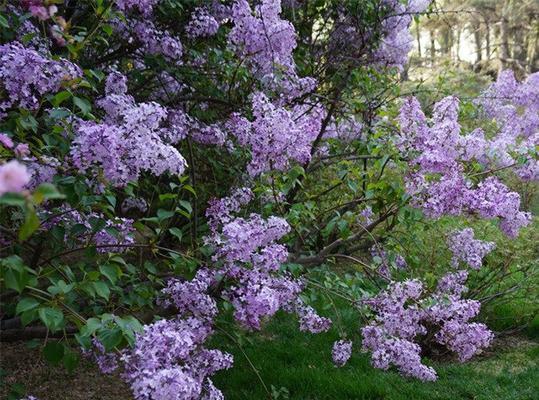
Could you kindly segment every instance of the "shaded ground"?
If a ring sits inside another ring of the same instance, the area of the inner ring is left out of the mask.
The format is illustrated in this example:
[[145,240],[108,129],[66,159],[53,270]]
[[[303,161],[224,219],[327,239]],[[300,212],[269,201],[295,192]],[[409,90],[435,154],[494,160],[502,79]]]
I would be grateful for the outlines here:
[[[463,399],[486,400],[539,400],[539,343],[522,338],[511,337],[497,342],[492,350],[469,363],[430,364],[438,370],[439,380],[434,383],[424,383],[402,378],[397,373],[374,370],[369,364],[369,358],[354,347],[354,354],[349,364],[343,368],[337,369],[331,363],[330,351],[333,338],[330,334],[313,336],[298,333],[293,323],[280,317],[278,322],[271,325],[269,335],[254,337],[241,346],[258,369],[261,377],[274,399],[317,400],[357,400],[361,399],[378,400],[454,400]],[[40,358],[38,349],[30,349],[22,342],[1,345],[1,368],[4,375],[0,398],[5,400],[14,384],[24,385],[25,394],[31,394],[42,400],[132,400],[129,389],[118,377],[104,376],[92,365],[84,361],[74,373],[69,373],[62,367],[52,367]],[[226,400],[247,400],[268,399],[267,393],[236,344],[230,342],[224,346],[235,355],[235,368],[216,375],[215,384],[224,390]]]
[[0,391],[0,399],[7,399],[10,391],[19,387],[28,395],[32,395],[42,400],[131,400],[129,388],[118,378],[101,374],[95,367],[82,359],[78,368],[72,373],[68,373],[63,366],[53,367],[43,360],[38,349],[30,349],[22,342],[14,343],[0,343],[0,366],[4,376]]

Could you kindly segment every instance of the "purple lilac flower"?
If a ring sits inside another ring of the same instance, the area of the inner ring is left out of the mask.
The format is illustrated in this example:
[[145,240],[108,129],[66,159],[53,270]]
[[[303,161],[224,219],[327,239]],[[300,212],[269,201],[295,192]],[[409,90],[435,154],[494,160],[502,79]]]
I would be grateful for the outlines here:
[[83,75],[79,67],[64,59],[56,61],[46,58],[34,50],[29,49],[17,42],[12,42],[0,46],[0,81],[7,94],[6,99],[0,102],[0,118],[4,111],[14,106],[34,110],[39,107],[40,97],[48,93],[58,92],[64,82],[71,81]]
[[[73,240],[77,242],[84,242],[90,239],[97,246],[97,251],[104,253],[113,252],[124,252],[128,247],[128,245],[134,243],[133,234],[135,230],[133,227],[133,220],[123,218],[107,219],[101,214],[95,212],[83,213],[76,210],[70,210],[66,207],[62,207],[52,212],[48,212],[46,221],[43,225],[45,229],[58,225],[63,226],[66,232],[65,238],[66,242]],[[74,237],[69,234],[70,229],[77,224],[86,227],[87,231]],[[105,220],[105,226],[96,232],[92,232],[91,220]]]
[[92,338],[92,346],[91,350],[82,349],[82,354],[89,359],[93,360],[98,366],[101,372],[105,374],[109,374],[113,372],[118,369],[119,365],[119,358],[117,354],[113,352],[106,352],[103,344],[96,338]]
[[495,248],[495,244],[491,242],[486,242],[474,239],[474,232],[470,227],[462,230],[454,232],[448,239],[448,246],[453,254],[452,263],[454,267],[458,266],[461,261],[472,267],[470,268],[479,269],[482,265],[482,259]]
[[24,187],[29,183],[30,179],[30,175],[26,167],[26,166],[15,160],[12,160],[0,166],[0,195],[1,195],[7,192],[19,192],[23,191]]
[[[186,161],[174,146],[164,142],[162,138],[163,125],[166,121],[167,110],[156,103],[135,103],[133,98],[126,94],[109,94],[98,102],[107,112],[107,117],[104,122],[98,123],[91,121],[80,121],[76,127],[76,135],[71,150],[71,158],[74,165],[82,172],[89,170],[102,169],[104,177],[115,186],[124,186],[129,182],[137,180],[142,171],[149,171],[158,176],[165,173],[182,174],[186,167]],[[110,90],[124,90],[125,86],[121,78],[116,75],[106,83]],[[116,82],[113,86],[112,80]]]
[[211,328],[207,323],[192,317],[183,319],[163,320],[144,326],[144,331],[136,336],[135,347],[124,352],[121,360],[124,366],[123,377],[131,386],[135,399],[140,400],[178,400],[191,399],[195,400],[210,395],[216,398],[220,398],[220,393],[208,378],[219,370],[229,368],[232,364],[232,358],[229,354],[223,353],[218,350],[208,350],[203,347],[205,342],[211,334]]
[[25,157],[29,155],[30,153],[30,148],[28,144],[24,143],[20,143],[14,148],[14,152],[17,157]]
[[[461,147],[472,143],[479,143],[478,149],[492,146],[486,143],[482,131],[477,130],[466,136],[461,136],[458,120],[458,100],[452,97],[448,97],[437,103],[434,108],[434,114],[430,125],[425,117],[417,100],[412,98],[405,101],[400,113],[401,135],[396,144],[400,150],[406,152],[413,170],[406,178],[406,190],[413,197],[412,204],[423,209],[426,215],[431,218],[439,218],[444,215],[478,214],[483,218],[499,218],[501,230],[510,237],[516,236],[520,228],[528,224],[530,220],[530,214],[520,211],[520,198],[517,192],[512,192],[495,177],[490,177],[478,183],[476,188],[466,179],[461,162],[472,158],[483,160],[487,156],[478,151],[471,152]],[[503,135],[493,141],[504,140]]]
[[300,109],[289,111],[280,107],[275,107],[263,93],[255,93],[252,100],[253,111],[255,118],[253,123],[238,115],[232,117],[229,124],[230,131],[237,139],[239,144],[250,149],[252,159],[247,168],[250,175],[255,176],[270,170],[284,170],[288,168],[292,159],[300,163],[305,163],[311,159],[311,146],[319,131],[323,113],[316,110],[309,114],[302,113]]
[[6,148],[11,149],[14,145],[14,144],[11,138],[7,135],[3,133],[0,133],[0,144]]
[[197,7],[192,13],[190,22],[188,24],[185,29],[187,34],[190,38],[207,37],[212,36],[216,34],[219,28],[219,23],[210,13],[207,8],[201,7]]
[[125,214],[132,210],[137,210],[142,213],[146,212],[148,208],[148,205],[146,201],[142,198],[127,198],[122,202],[121,207],[121,211]]
[[252,192],[249,188],[240,188],[233,190],[231,196],[218,199],[210,199],[209,206],[206,211],[206,215],[208,219],[208,223],[213,232],[215,233],[218,227],[231,221],[233,217],[232,214],[238,212],[241,208],[241,207],[246,205],[252,200],[254,196]]
[[405,376],[415,377],[421,380],[436,380],[436,372],[421,362],[421,348],[417,340],[427,334],[432,327],[438,327],[434,340],[456,353],[461,361],[467,360],[489,345],[493,336],[485,325],[468,321],[477,316],[481,305],[478,301],[462,299],[462,295],[468,290],[465,284],[468,275],[466,271],[460,271],[442,276],[435,293],[425,296],[422,283],[416,280],[391,283],[388,288],[372,298],[365,301],[365,304],[376,314],[371,323],[362,328],[364,349],[371,352],[373,365],[384,370],[394,366]]
[[53,4],[48,6],[43,3],[43,0],[22,0],[20,2],[21,6],[29,11],[33,16],[37,18],[41,21],[44,21],[54,16],[58,10],[56,5]]
[[56,175],[61,163],[55,157],[41,156],[39,159],[31,156],[22,158],[22,160],[26,165],[31,176],[31,180],[26,187],[31,190],[43,183],[49,183],[53,181],[53,177]]
[[136,8],[140,13],[146,17],[149,17],[152,13],[154,8],[160,0],[115,0],[117,7],[124,12],[131,11]]
[[345,365],[349,359],[351,355],[352,349],[352,341],[348,340],[339,340],[334,342],[332,350],[332,356],[333,362],[337,367],[341,367]]

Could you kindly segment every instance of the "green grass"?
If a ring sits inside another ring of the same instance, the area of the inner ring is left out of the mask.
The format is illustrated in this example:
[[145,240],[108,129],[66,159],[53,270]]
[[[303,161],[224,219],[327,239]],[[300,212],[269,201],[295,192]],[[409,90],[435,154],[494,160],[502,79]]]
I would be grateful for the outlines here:
[[[421,399],[438,400],[472,399],[481,400],[539,400],[539,347],[538,343],[523,341],[520,345],[497,351],[468,363],[432,363],[439,375],[438,382],[424,383],[402,377],[393,371],[387,372],[376,370],[370,366],[368,355],[361,353],[358,343],[354,343],[355,347],[352,358],[344,368],[335,368],[331,362],[331,346],[337,335],[333,330],[327,334],[313,335],[300,333],[292,316],[279,315],[269,326],[266,334],[250,336],[241,346],[258,371],[269,391],[282,391],[275,399],[316,400],[330,399],[409,400]],[[229,341],[226,350],[234,354],[235,359],[234,368],[220,373],[214,379],[216,385],[223,390],[226,399],[231,400],[268,398],[264,387],[237,345]],[[221,345],[227,339],[220,337]]]

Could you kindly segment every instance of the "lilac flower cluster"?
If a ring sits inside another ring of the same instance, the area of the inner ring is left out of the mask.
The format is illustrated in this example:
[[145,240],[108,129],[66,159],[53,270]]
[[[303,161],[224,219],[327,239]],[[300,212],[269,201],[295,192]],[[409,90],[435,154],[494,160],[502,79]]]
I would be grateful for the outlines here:
[[365,208],[358,213],[358,220],[362,227],[365,227],[369,225],[373,222],[373,218],[374,214],[371,207],[370,206],[366,206]]
[[124,21],[118,19],[113,22],[116,32],[120,35],[121,39],[129,43],[137,43],[137,50],[141,51],[141,56],[146,54],[157,55],[161,55],[169,61],[173,62],[179,65],[183,54],[183,47],[179,39],[171,34],[168,30],[160,30],[151,20],[147,19],[128,18]]
[[100,371],[105,374],[109,374],[113,372],[118,369],[119,365],[118,355],[116,353],[106,352],[106,351],[103,345],[97,338],[93,338],[91,343],[92,347],[90,350],[82,348],[82,354],[87,358],[91,360],[96,363]]
[[436,302],[427,310],[428,320],[441,326],[440,330],[435,334],[435,340],[457,354],[461,362],[467,361],[482,349],[488,347],[493,338],[493,334],[484,324],[467,322],[478,315],[480,308],[480,302],[473,300],[461,299],[461,295],[468,290],[464,285],[468,275],[466,271],[460,271],[448,274],[440,280],[437,290],[431,298]]
[[232,285],[224,290],[223,294],[235,308],[234,316],[238,322],[248,329],[260,329],[263,321],[274,314],[280,309],[298,314],[300,321],[300,330],[314,333],[318,333],[329,329],[331,321],[317,315],[313,308],[304,304],[302,300],[298,297],[303,288],[302,283],[286,273],[280,272],[280,266],[288,260],[288,252],[286,247],[276,242],[289,232],[290,228],[285,220],[274,216],[266,219],[257,214],[252,214],[245,219],[234,215],[253,198],[253,193],[248,189],[242,188],[234,191],[230,197],[211,201],[207,213],[211,233],[204,241],[214,248],[213,262],[221,266],[218,272],[223,278],[231,281]]
[[227,136],[223,128],[216,124],[207,125],[196,119],[190,116],[182,110],[178,109],[174,109],[169,112],[168,122],[169,122],[171,128],[164,132],[164,136],[170,143],[176,143],[188,137],[198,143],[208,145],[216,145],[221,146],[225,144],[226,138]]
[[484,154],[476,158],[484,163],[489,161],[496,166],[503,167],[515,164],[517,157],[526,156],[527,160],[525,164],[517,167],[516,172],[522,180],[539,180],[539,163],[536,152],[536,147],[539,142],[539,73],[530,74],[525,81],[520,83],[516,80],[512,70],[505,70],[500,73],[496,82],[491,85],[475,102],[481,107],[485,115],[496,122],[500,130],[496,137],[489,141],[483,141]]
[[361,139],[363,131],[363,124],[352,117],[336,122],[332,122],[326,129],[324,136],[325,139],[332,138],[337,139],[345,143],[352,142],[350,141]]
[[216,34],[219,28],[219,22],[212,16],[207,8],[203,7],[197,7],[191,15],[191,19],[185,29],[187,36],[191,38],[206,37],[212,36]]
[[20,107],[35,111],[39,106],[40,99],[44,94],[57,92],[65,82],[71,81],[81,76],[82,72],[79,67],[64,59],[56,61],[46,58],[34,50],[25,47],[17,42],[0,45],[0,85],[7,93],[7,97],[0,102],[0,118],[2,118],[5,111],[12,107]]
[[[63,227],[66,233],[65,239],[68,244],[73,240],[78,243],[86,243],[88,240],[97,246],[97,251],[102,253],[115,252],[124,252],[128,247],[128,245],[134,243],[133,233],[135,231],[132,220],[123,218],[107,219],[102,214],[95,212],[83,213],[73,209],[69,209],[65,207],[61,207],[54,212],[45,212],[44,216],[46,217],[43,226],[46,230],[55,226],[59,226]],[[81,225],[85,227],[87,231],[74,236],[68,232],[76,225]],[[95,232],[92,232],[92,222],[98,220],[105,221],[104,226]]]
[[[430,4],[433,0],[409,0],[407,5],[397,0],[384,0],[379,3],[385,15],[381,24],[381,42],[378,47],[371,56],[372,61],[376,65],[387,67],[395,67],[402,70],[408,59],[408,54],[413,46],[413,38],[409,31],[412,21],[413,15],[424,11]],[[335,43],[335,47],[344,44],[349,47],[354,45],[354,40],[360,41],[365,41],[365,34],[368,38],[373,33],[358,32],[356,28],[345,20],[337,24],[332,39]]]
[[333,362],[337,367],[341,367],[345,365],[348,361],[351,356],[352,348],[352,341],[348,340],[339,340],[334,342],[332,350],[332,356]]
[[58,169],[61,164],[59,160],[53,157],[46,156],[42,156],[38,158],[30,156],[28,157],[23,157],[22,160],[26,165],[31,176],[31,179],[27,186],[28,189],[34,189],[42,183],[49,183],[53,181],[53,177],[57,174]]
[[46,6],[43,2],[43,0],[23,0],[19,2],[23,8],[28,10],[32,15],[37,18],[41,21],[44,21],[54,16],[58,10],[57,6],[53,4]]
[[25,165],[21,164],[16,160],[12,160],[4,164],[0,165],[0,195],[9,192],[21,192],[30,181],[30,175]]
[[102,171],[105,178],[115,186],[125,186],[128,182],[137,180],[143,169],[157,175],[161,175],[165,173],[182,174],[186,167],[185,160],[176,148],[163,141],[163,125],[166,121],[167,111],[157,103],[142,103],[136,104],[132,96],[117,91],[124,91],[126,87],[122,79],[116,74],[111,74],[107,82],[107,88],[112,91],[98,103],[108,113],[103,123],[97,123],[93,121],[80,121],[76,127],[76,135],[71,148],[71,158],[74,165],[82,172],[98,168]]
[[373,259],[374,263],[379,265],[378,270],[379,274],[387,279],[391,279],[391,272],[390,267],[395,267],[398,269],[404,269],[407,267],[407,263],[404,257],[400,254],[387,250],[379,244],[376,244],[371,247],[370,252]]
[[229,41],[239,57],[247,58],[252,65],[256,75],[263,76],[273,73],[275,68],[294,69],[294,63],[292,53],[296,45],[296,35],[293,25],[289,22],[280,18],[281,9],[280,0],[263,0],[255,8],[254,13],[246,0],[236,0],[232,7],[232,18],[234,26],[229,35]]
[[384,0],[383,3],[388,10],[388,16],[382,22],[384,32],[382,41],[374,56],[376,61],[385,66],[402,68],[407,61],[409,51],[412,49],[413,39],[409,31],[409,27],[411,23],[412,19],[411,15],[406,14],[406,6],[395,0]]
[[180,63],[183,52],[183,47],[179,39],[173,36],[167,31],[163,31],[156,28],[152,22],[147,20],[142,21],[133,21],[132,30],[135,36],[142,45],[143,51],[147,54],[158,55],[162,55],[168,59],[175,62]]
[[51,182],[59,167],[60,167],[60,163],[56,158],[47,156],[41,156],[39,159],[30,155],[30,146],[26,143],[21,143],[15,144],[11,138],[5,134],[0,133],[0,144],[6,149],[12,151],[20,163],[25,167],[30,178],[28,182],[23,186],[31,191],[42,183]]
[[235,309],[234,317],[244,326],[251,329],[260,329],[263,318],[270,317],[287,304],[295,300],[302,288],[301,284],[285,274],[279,274],[279,266],[287,260],[288,252],[284,246],[274,243],[289,231],[289,227],[285,220],[275,217],[265,220],[257,214],[251,214],[248,219],[236,218],[227,223],[223,224],[220,231],[206,238],[206,242],[215,248],[214,260],[225,262],[221,273],[236,283],[225,290],[224,295],[233,305]]
[[219,370],[226,369],[232,365],[232,356],[217,350],[207,350],[203,345],[212,333],[211,326],[204,321],[193,317],[186,317],[169,320],[160,320],[150,325],[146,325],[143,332],[137,335],[134,348],[124,352],[121,361],[124,366],[123,377],[131,386],[135,399],[140,400],[177,400],[211,398],[222,398],[222,394],[214,386],[209,377]]
[[153,13],[153,8],[158,4],[160,0],[114,0],[117,6],[121,11],[126,12],[134,10],[136,8],[143,16],[148,17]]
[[480,240],[474,239],[474,231],[470,228],[466,228],[452,233],[448,239],[448,247],[453,254],[452,263],[454,267],[458,266],[460,262],[463,262],[472,268],[477,269],[481,269],[483,258],[495,248],[495,244],[492,242],[485,242]]
[[217,350],[208,350],[203,346],[212,333],[213,320],[217,313],[217,305],[207,292],[213,281],[215,274],[204,268],[199,270],[192,280],[183,282],[171,280],[163,291],[164,296],[163,305],[176,307],[178,314],[176,318],[169,320],[161,320],[144,327],[144,331],[136,336],[135,348],[124,351],[121,360],[124,367],[123,377],[130,385],[137,400],[148,400],[223,399],[222,393],[213,385],[210,376],[219,370],[230,368],[233,361],[231,355]]
[[386,370],[393,364],[404,376],[410,376],[427,381],[436,379],[436,374],[433,369],[422,364],[420,354],[421,348],[413,339],[418,335],[426,334],[426,329],[421,323],[421,311],[418,302],[423,291],[422,283],[414,279],[403,282],[392,283],[387,290],[380,293],[375,297],[365,302],[376,314],[375,321],[361,329],[363,337],[363,349],[372,352],[372,362],[375,367]]
[[316,310],[312,307],[307,305],[298,297],[295,301],[285,306],[284,310],[288,312],[293,312],[297,314],[299,318],[299,331],[317,334],[328,331],[330,329],[332,322],[329,318],[323,317],[317,314]]
[[250,175],[255,176],[271,170],[285,170],[289,167],[291,159],[300,163],[305,163],[311,159],[311,147],[320,129],[323,113],[316,110],[308,114],[302,113],[299,108],[290,111],[272,104],[264,94],[259,92],[253,95],[252,102],[254,121],[250,121],[236,114],[231,117],[228,128],[237,139],[239,144],[250,149],[252,158],[247,168]]
[[460,361],[465,361],[490,344],[493,335],[484,324],[468,322],[477,315],[481,306],[478,301],[460,298],[468,290],[464,284],[468,275],[466,271],[459,271],[442,276],[435,292],[430,295],[424,295],[423,285],[418,279],[391,283],[387,289],[365,302],[375,314],[374,320],[362,329],[364,349],[372,352],[372,363],[376,368],[387,369],[393,365],[404,375],[427,381],[436,379],[436,372],[421,362],[421,346],[416,342],[429,333],[427,327],[436,329],[433,339],[457,354]]
[[223,225],[227,224],[233,220],[233,214],[238,212],[253,199],[254,195],[249,188],[240,188],[233,190],[230,196],[219,199],[215,198],[210,200],[209,205],[206,211],[206,216],[208,219],[208,224],[213,234],[216,234],[219,227]]
[[262,0],[252,10],[247,0],[236,0],[231,9],[231,16],[234,26],[228,36],[229,43],[238,56],[247,60],[247,64],[255,76],[259,78],[267,88],[280,93],[281,102],[286,102],[303,94],[312,91],[316,82],[313,78],[301,78],[297,75],[293,58],[293,51],[297,45],[295,28],[290,22],[280,18],[281,8],[281,0]]
[[415,170],[408,175],[406,185],[408,193],[413,196],[413,204],[422,208],[429,218],[438,218],[444,215],[459,215],[465,213],[477,213],[483,218],[499,218],[501,231],[512,237],[517,235],[520,228],[527,225],[531,218],[530,214],[520,211],[520,198],[518,193],[512,192],[495,177],[490,177],[481,182],[474,188],[464,175],[462,162],[470,159],[471,153],[467,146],[474,142],[480,142],[484,139],[481,131],[473,131],[471,139],[461,135],[458,120],[458,98],[448,97],[435,104],[432,123],[429,125],[418,101],[414,98],[407,99],[400,111],[401,136],[396,143],[397,147],[411,159],[411,165]]
[[170,280],[162,292],[166,296],[162,302],[164,306],[173,306],[182,314],[188,314],[202,320],[211,321],[218,313],[217,305],[214,299],[207,294],[208,289],[214,281],[214,275],[206,268],[198,270],[194,278],[190,281],[182,281],[175,279]]

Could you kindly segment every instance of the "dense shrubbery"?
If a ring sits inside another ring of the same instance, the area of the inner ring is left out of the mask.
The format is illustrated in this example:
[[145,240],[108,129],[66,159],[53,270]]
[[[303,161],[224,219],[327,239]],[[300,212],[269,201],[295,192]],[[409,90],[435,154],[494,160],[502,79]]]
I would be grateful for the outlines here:
[[[515,238],[533,217],[522,209],[520,195],[509,187],[517,181],[533,182],[538,180],[539,74],[517,83],[511,71],[504,71],[484,93],[469,103],[450,96],[434,103],[431,119],[414,96],[399,100],[399,76],[411,45],[409,29],[414,14],[427,10],[429,0],[313,1],[189,1],[185,0],[107,1],[27,1],[5,4],[1,10],[0,83],[0,155],[5,162],[0,166],[3,338],[45,338],[44,358],[74,369],[80,348],[107,373],[119,368],[137,399],[222,399],[211,378],[215,372],[233,366],[231,355],[205,346],[215,330],[259,330],[279,310],[297,315],[301,332],[320,333],[331,329],[333,321],[316,313],[312,299],[339,296],[362,312],[362,347],[371,353],[374,367],[385,369],[395,366],[402,374],[425,380],[436,380],[436,373],[421,358],[442,346],[465,361],[490,344],[493,335],[486,325],[471,321],[479,314],[481,295],[498,297],[511,291],[491,292],[485,259],[497,246],[459,223],[435,241],[451,254],[441,265],[430,265],[423,247],[411,248],[420,229],[448,217],[495,221],[506,238]],[[332,347],[335,365],[344,366],[352,353],[352,341],[345,336]],[[357,271],[353,276],[329,272],[336,261],[353,262]],[[459,121],[473,115],[474,123]],[[472,274],[470,293],[465,285]]]

